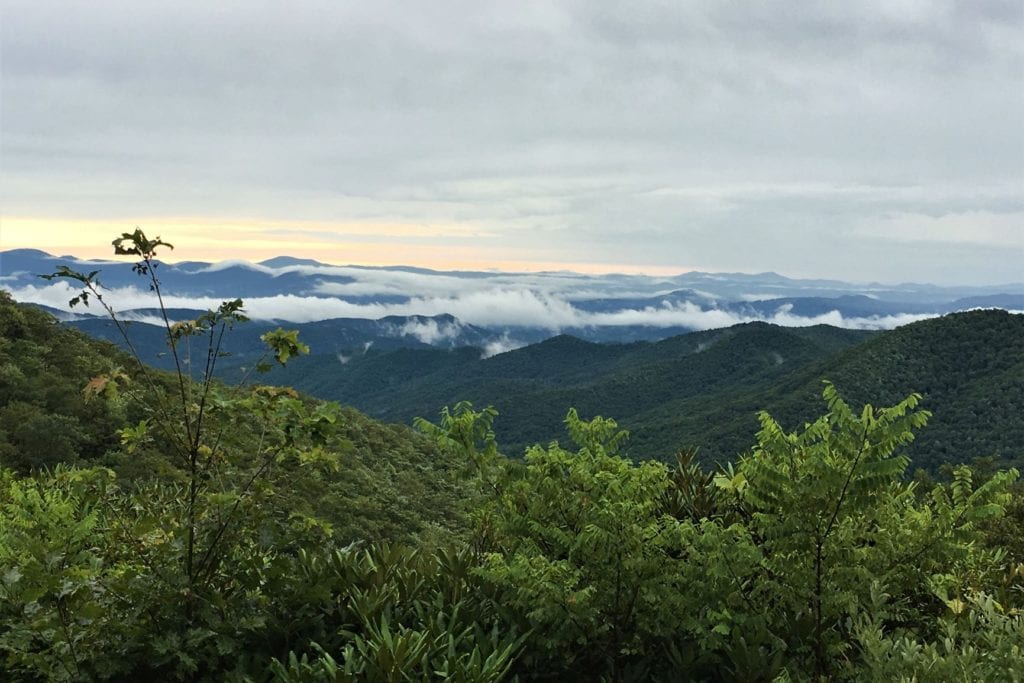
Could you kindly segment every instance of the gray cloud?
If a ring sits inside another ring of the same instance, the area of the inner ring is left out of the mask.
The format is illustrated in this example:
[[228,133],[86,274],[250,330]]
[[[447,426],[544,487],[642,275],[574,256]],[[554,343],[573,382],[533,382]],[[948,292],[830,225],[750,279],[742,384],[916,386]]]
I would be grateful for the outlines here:
[[[412,336],[427,344],[441,344],[458,336],[462,323],[494,328],[513,327],[543,328],[555,333],[567,328],[645,326],[664,328],[681,326],[697,330],[713,329],[758,320],[785,326],[802,326],[822,324],[858,329],[888,329],[934,316],[930,314],[898,314],[863,317],[845,316],[836,310],[813,316],[793,315],[791,305],[783,304],[769,314],[742,313],[714,308],[707,309],[689,301],[634,307],[624,303],[616,310],[594,312],[578,308],[562,293],[544,293],[522,284],[472,288],[455,293],[413,297],[402,303],[353,303],[341,299],[316,296],[285,295],[250,297],[245,300],[245,313],[255,319],[307,322],[336,318],[380,319],[389,316],[402,316],[451,314],[459,320],[442,324],[435,320],[411,320],[390,329],[392,336]],[[104,300],[118,311],[126,311],[128,319],[151,324],[161,323],[155,316],[131,312],[153,306],[152,292],[134,287],[106,289]],[[29,285],[11,288],[11,295],[17,300],[68,310],[67,301],[79,291],[65,281],[47,285]],[[165,293],[162,300],[170,308],[215,308],[221,300],[215,297],[181,296]],[[523,345],[507,334],[501,339],[488,343],[484,355],[493,355]]]
[[493,356],[520,348],[527,345],[523,342],[512,339],[508,332],[504,332],[499,338],[487,343],[482,350],[481,358],[488,358]]
[[426,344],[434,345],[456,339],[462,330],[462,326],[456,321],[448,323],[440,323],[435,319],[420,320],[412,319],[399,326],[393,326],[391,332],[392,336],[411,336]]
[[1024,87],[1024,11],[1018,0],[833,3],[609,2],[504,3],[268,2],[84,3],[14,0],[5,3],[2,40],[3,200],[5,213],[131,220],[141,217],[191,215],[322,221],[383,220],[468,227],[451,236],[429,227],[408,242],[478,246],[550,261],[619,263],[877,279],[982,282],[1017,280],[1024,263]]

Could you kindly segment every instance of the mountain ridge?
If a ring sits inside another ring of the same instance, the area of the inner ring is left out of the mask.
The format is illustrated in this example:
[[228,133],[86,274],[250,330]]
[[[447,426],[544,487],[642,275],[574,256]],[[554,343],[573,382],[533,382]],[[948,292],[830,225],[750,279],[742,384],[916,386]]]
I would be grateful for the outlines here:
[[[1024,284],[1004,287],[942,287],[934,285],[864,285],[824,279],[792,279],[771,271],[759,274],[690,272],[674,276],[592,275],[577,273],[512,273],[457,270],[446,272],[408,266],[335,266],[292,256],[277,256],[258,263],[236,260],[213,263],[190,261],[159,263],[156,271],[167,308],[177,311],[215,308],[221,300],[244,299],[248,316],[260,327],[282,324],[328,341],[333,351],[348,356],[370,343],[380,346],[478,346],[484,355],[493,355],[565,333],[594,342],[656,341],[685,333],[759,320],[797,327],[825,323],[847,328],[886,329],[918,319],[981,306],[1024,311]],[[17,300],[45,306],[63,319],[78,319],[78,325],[100,331],[104,324],[90,319],[96,308],[68,308],[76,283],[67,280],[41,281],[37,274],[52,272],[70,257],[55,257],[39,250],[23,249],[0,252],[0,282]],[[99,272],[98,278],[108,289],[104,299],[128,318],[146,320],[152,313],[146,282],[133,273],[130,262],[72,260],[70,267]],[[248,336],[238,348],[258,347],[258,336]]]
[[[440,408],[466,399],[478,406],[495,405],[508,452],[514,455],[530,444],[560,437],[561,419],[570,406],[583,415],[608,415],[633,432],[631,452],[669,460],[677,447],[697,446],[709,461],[732,460],[749,444],[749,435],[757,430],[756,411],[768,410],[790,430],[814,416],[820,402],[821,382],[829,378],[851,402],[891,403],[913,392],[921,392],[927,408],[936,414],[932,425],[909,449],[919,466],[932,469],[942,462],[990,456],[1011,463],[1024,464],[1024,315],[995,311],[973,311],[924,320],[889,331],[859,331],[827,326],[792,328],[756,322],[635,344],[595,344],[564,335],[484,360],[461,348],[446,352],[431,349],[370,352],[334,370],[316,357],[298,360],[291,369],[294,384],[315,395],[349,402],[377,418],[405,423],[417,416],[432,418]],[[990,390],[1005,402],[992,408]],[[974,415],[987,415],[979,426]]]

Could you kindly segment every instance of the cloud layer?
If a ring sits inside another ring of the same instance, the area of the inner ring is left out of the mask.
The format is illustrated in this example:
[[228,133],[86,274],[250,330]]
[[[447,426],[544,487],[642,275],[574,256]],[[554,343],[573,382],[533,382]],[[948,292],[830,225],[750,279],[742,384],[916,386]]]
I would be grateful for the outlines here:
[[[437,345],[458,337],[461,323],[500,330],[518,327],[539,328],[555,333],[574,328],[645,326],[660,328],[682,327],[697,330],[720,328],[739,323],[760,320],[786,326],[802,326],[822,324],[859,329],[887,329],[930,317],[935,314],[900,314],[860,317],[843,315],[838,309],[812,316],[793,315],[790,304],[782,304],[770,314],[743,313],[715,308],[708,309],[689,301],[631,308],[625,302],[614,310],[598,312],[583,310],[559,295],[503,286],[444,296],[415,296],[401,303],[360,304],[329,297],[288,295],[246,298],[245,313],[256,319],[287,321],[301,323],[334,318],[358,318],[375,320],[391,316],[428,316],[453,315],[458,321],[447,323],[434,320],[410,320],[392,326],[393,336],[412,336],[425,343]],[[10,289],[14,299],[66,310],[68,301],[79,291],[65,282],[49,285],[29,285]],[[152,293],[132,287],[107,290],[105,300],[118,310],[127,311],[152,307]],[[169,308],[214,309],[223,300],[215,297],[178,296],[171,294],[163,298]],[[506,334],[502,343],[495,342],[490,354],[513,348],[518,343]],[[149,323],[156,318],[132,314],[132,319]]]
[[[242,298],[250,318],[301,324],[339,318],[378,322],[374,325],[343,323],[382,337],[409,338],[434,346],[477,345],[491,354],[562,332],[605,341],[658,338],[688,330],[714,329],[751,321],[765,321],[785,326],[828,325],[865,329],[890,328],[938,314],[982,306],[1024,309],[1024,282],[993,287],[943,287],[927,284],[850,283],[834,280],[799,280],[768,272],[759,274],[690,272],[671,276],[607,274],[598,275],[569,272],[434,271],[407,267],[374,268],[335,265],[282,257],[256,264],[235,260],[223,263],[185,262],[157,266],[164,305],[171,309],[215,309],[222,300]],[[35,252],[13,251],[0,253],[7,268],[4,283],[16,299],[72,312],[67,304],[78,292],[76,281],[60,280],[45,283],[32,273],[52,272],[64,264],[83,272],[97,271],[104,290],[104,301],[130,319],[152,322],[155,295],[142,287],[129,262],[93,262]]]

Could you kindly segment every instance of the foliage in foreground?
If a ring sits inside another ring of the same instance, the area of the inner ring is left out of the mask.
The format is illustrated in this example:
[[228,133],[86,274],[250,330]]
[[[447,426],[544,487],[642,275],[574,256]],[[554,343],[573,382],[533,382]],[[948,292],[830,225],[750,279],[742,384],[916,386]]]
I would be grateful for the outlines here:
[[1005,511],[1016,472],[1000,473],[978,484],[967,467],[957,469],[952,481],[925,492],[903,478],[908,462],[896,452],[927,419],[912,396],[894,407],[854,412],[827,386],[828,413],[796,434],[786,434],[765,414],[755,448],[732,469],[705,474],[684,453],[674,471],[652,461],[637,466],[616,455],[625,437],[612,420],[566,418],[575,451],[556,444],[530,449],[523,465],[503,459],[493,447],[492,412],[478,413],[461,404],[437,426],[423,425],[443,446],[463,452],[476,492],[470,499],[473,530],[463,543],[433,549],[381,544],[343,546],[321,527],[301,519],[281,519],[268,498],[252,497],[203,582],[189,582],[183,519],[187,489],[158,483],[122,489],[109,469],[63,467],[21,478],[8,471],[0,482],[0,665],[11,680],[108,680],[147,676],[185,680],[556,680],[571,674],[583,680],[751,680],[831,678],[850,680],[998,680],[1024,668],[1021,612],[1024,569],[1008,560],[1005,550],[986,543],[986,526]]

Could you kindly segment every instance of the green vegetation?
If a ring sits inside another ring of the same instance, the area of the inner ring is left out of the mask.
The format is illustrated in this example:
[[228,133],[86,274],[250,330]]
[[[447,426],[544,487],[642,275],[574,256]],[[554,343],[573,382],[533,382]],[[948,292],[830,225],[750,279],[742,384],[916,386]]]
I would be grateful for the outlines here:
[[936,472],[941,464],[993,457],[1004,466],[1024,466],[1020,447],[1024,437],[1024,315],[989,310],[954,314],[876,333],[827,327],[785,328],[758,322],[674,337],[655,344],[599,345],[564,336],[481,361],[469,350],[405,350],[354,357],[344,366],[324,356],[300,359],[288,381],[303,390],[354,405],[381,419],[406,423],[416,416],[462,400],[496,407],[502,416],[502,445],[508,453],[519,453],[531,444],[557,438],[561,432],[560,416],[573,406],[583,415],[615,415],[634,436],[631,455],[670,462],[678,447],[697,447],[704,463],[732,461],[748,447],[758,411],[766,408],[791,430],[816,418],[822,379],[830,379],[851,401],[892,403],[916,391],[936,416],[920,438],[906,448],[914,467]]
[[31,467],[52,466],[59,462],[97,459],[117,443],[115,431],[125,419],[113,403],[104,401],[86,401],[82,390],[92,378],[127,362],[127,358],[111,345],[90,341],[82,335],[59,325],[51,316],[31,307],[15,305],[6,292],[0,292],[0,394],[3,398],[0,408],[0,462],[11,468],[26,472]]
[[[551,441],[562,433],[561,417],[573,406],[583,415],[617,415],[636,437],[634,444],[646,456],[668,460],[680,444],[699,445],[705,455],[718,457],[724,452],[703,438],[709,426],[700,417],[700,411],[778,383],[809,363],[816,362],[869,337],[871,333],[819,326],[805,329],[790,329],[761,323],[751,323],[720,330],[687,334],[655,343],[597,344],[562,335],[525,348],[481,360],[475,350],[404,350],[355,356],[343,366],[330,357],[308,357],[290,367],[288,381],[306,392],[354,405],[381,419],[406,423],[416,416],[466,399],[477,405],[493,405],[502,414],[502,447],[515,454],[534,443]],[[756,403],[730,418],[724,433],[735,438],[735,449],[723,453],[731,458],[748,445],[750,435],[756,428]],[[681,417],[692,416],[693,424],[682,428],[657,414],[658,409]]]
[[[205,681],[800,680],[1019,680],[1024,667],[1024,525],[1017,471],[985,472],[949,465],[947,481],[909,480],[907,449],[930,417],[917,394],[854,412],[831,384],[824,385],[825,414],[791,433],[764,412],[752,447],[735,464],[711,472],[697,465],[693,452],[679,453],[673,466],[623,457],[629,436],[611,419],[583,420],[571,409],[563,423],[574,446],[531,446],[521,462],[502,456],[495,439],[495,409],[476,411],[466,402],[442,413],[438,424],[417,420],[418,434],[283,389],[250,383],[234,389],[214,381],[222,334],[243,321],[241,302],[229,302],[190,323],[165,326],[169,353],[180,361],[174,374],[157,373],[3,298],[4,410],[17,402],[52,420],[56,453],[41,436],[4,427],[0,474],[0,679],[16,681],[171,680]],[[139,271],[161,295],[152,254],[164,244],[137,231],[114,244],[139,259]],[[304,350],[296,335],[283,331],[267,336],[268,358],[283,362]],[[89,300],[103,305],[96,275],[61,271],[82,283]]]
[[999,310],[983,310],[944,316],[897,328],[841,353],[806,376],[800,385],[780,385],[761,405],[786,418],[788,424],[796,424],[814,414],[819,377],[829,376],[853,402],[893,402],[910,391],[918,391],[935,417],[908,451],[915,466],[935,471],[944,463],[971,461],[976,458],[994,457],[1002,466],[1024,467],[1024,418],[1024,316]]

